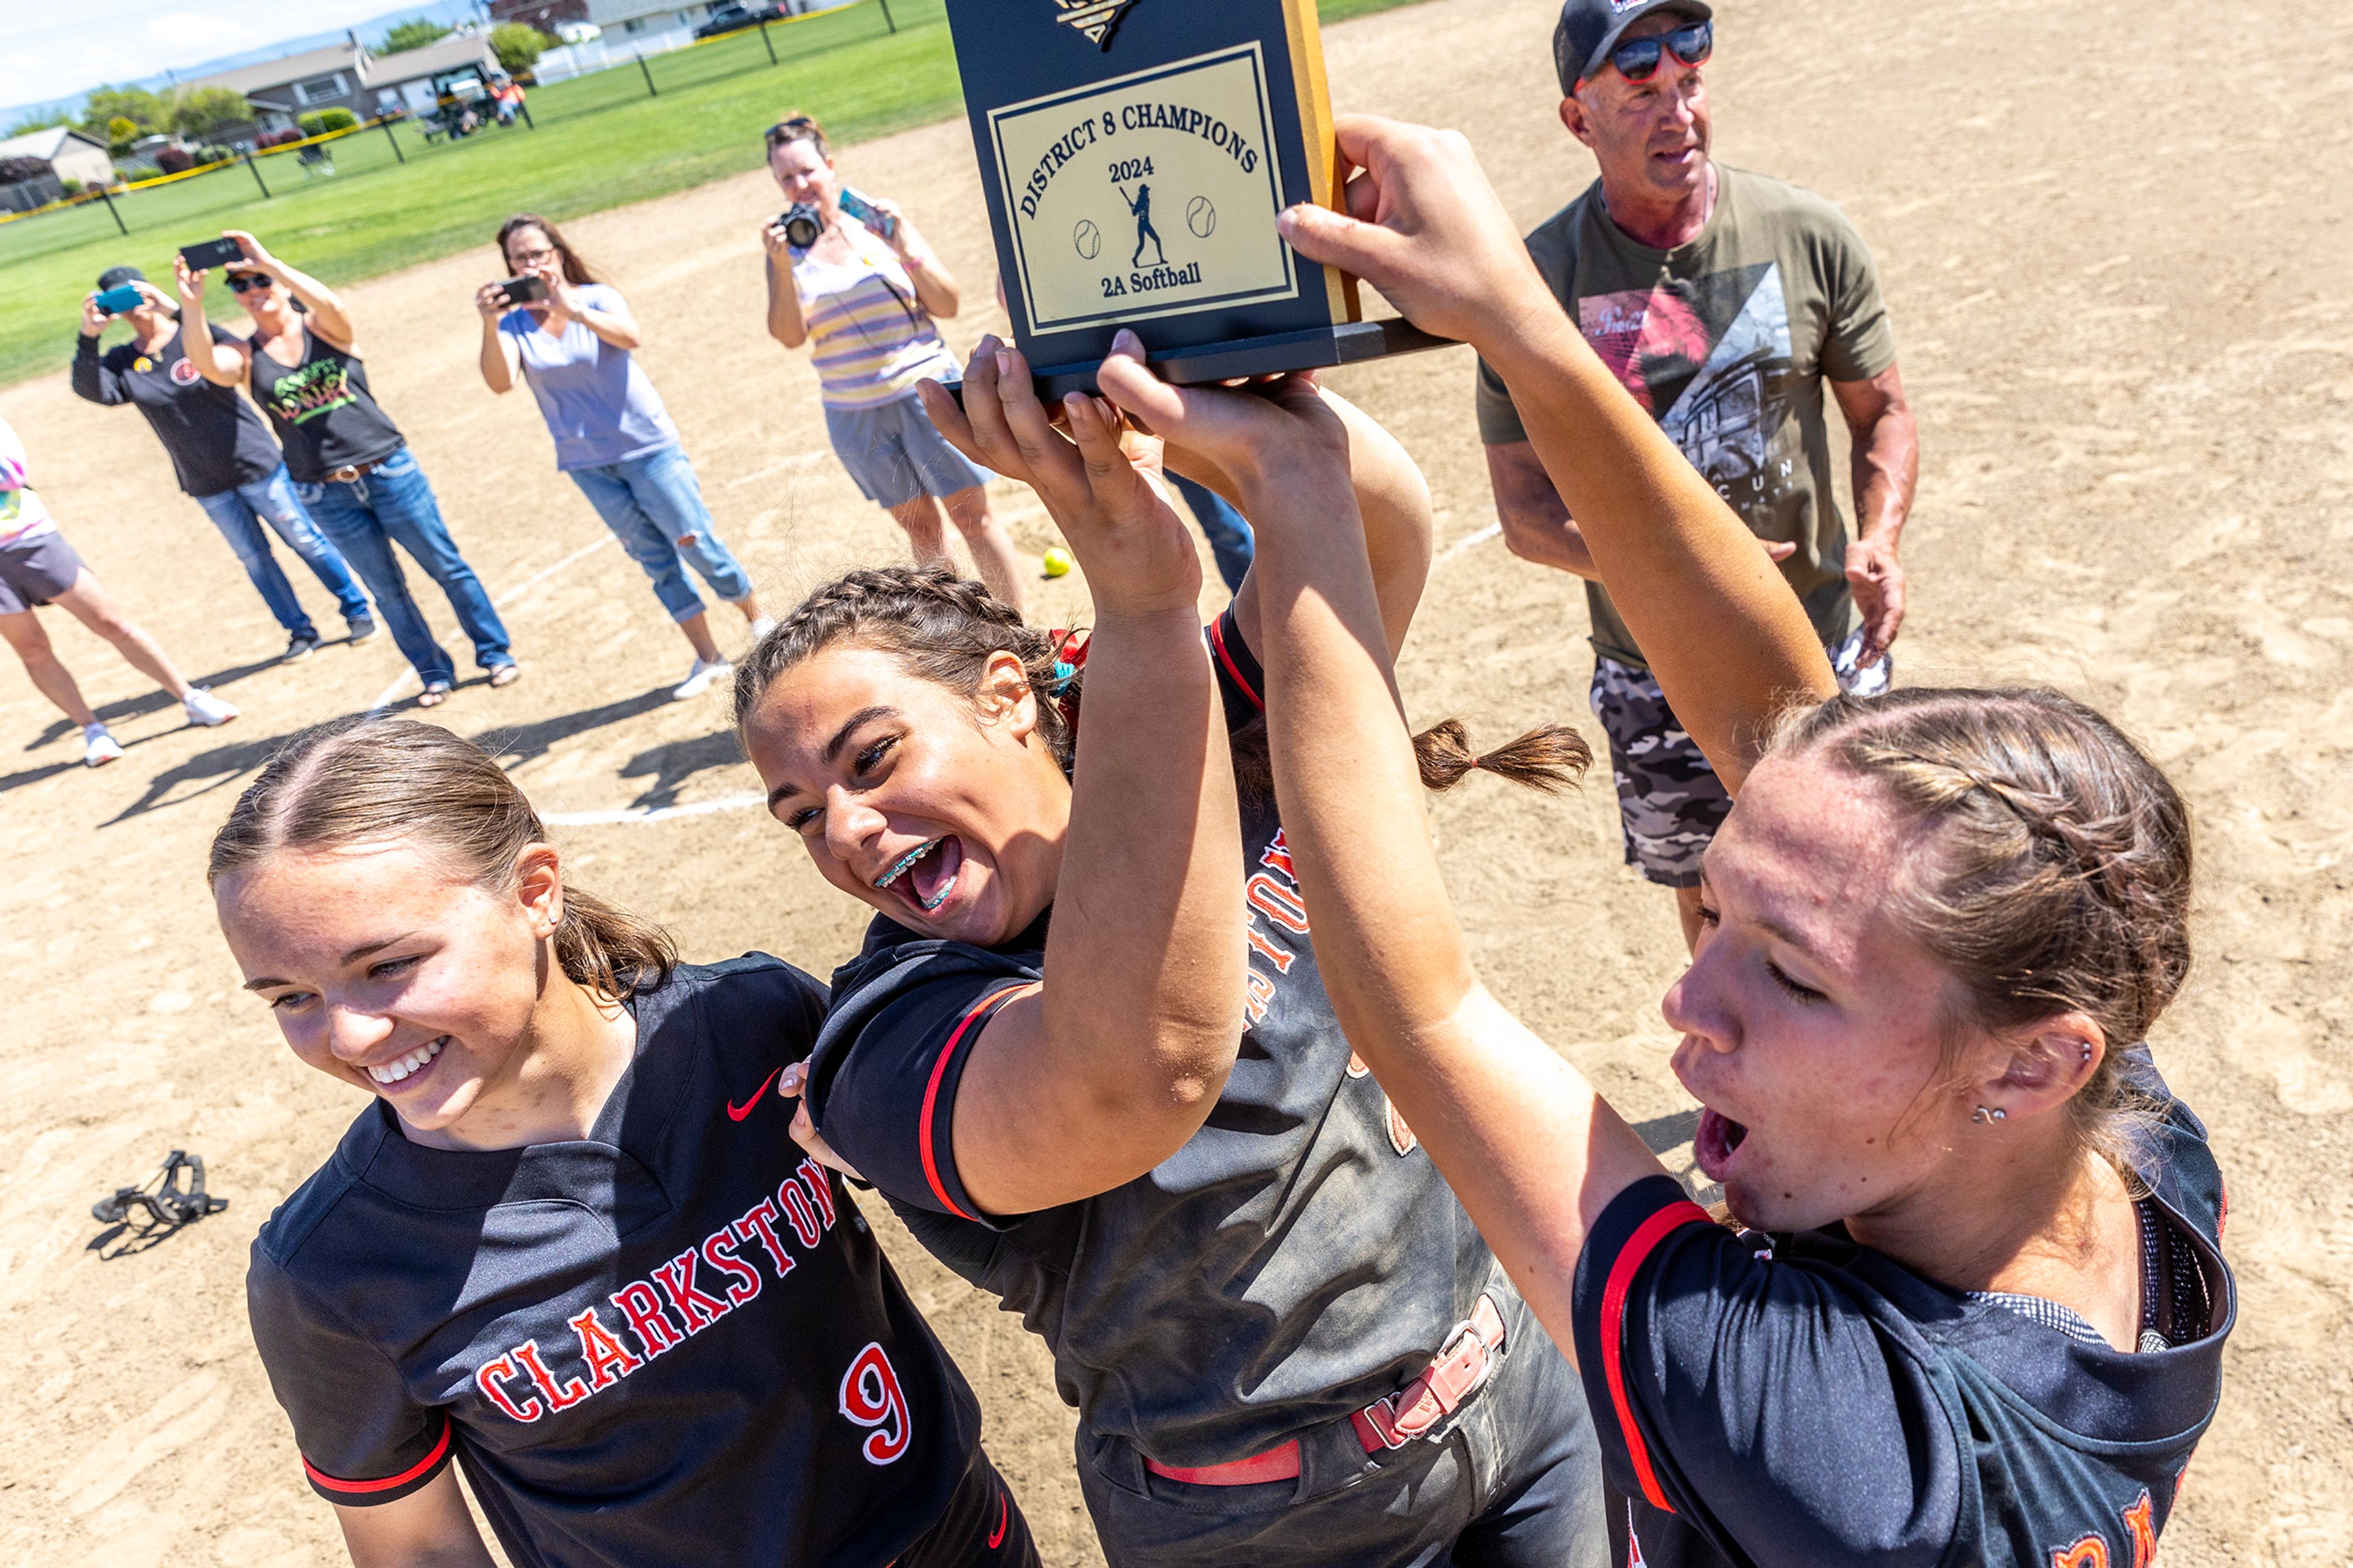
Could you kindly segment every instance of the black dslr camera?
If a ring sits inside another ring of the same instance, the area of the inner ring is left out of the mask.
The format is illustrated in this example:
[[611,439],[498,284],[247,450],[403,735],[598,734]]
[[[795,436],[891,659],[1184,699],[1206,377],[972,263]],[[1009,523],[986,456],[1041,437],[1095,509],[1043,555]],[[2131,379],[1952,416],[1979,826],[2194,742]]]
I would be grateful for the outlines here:
[[800,203],[789,207],[780,217],[789,243],[797,248],[806,250],[817,243],[823,234],[823,225],[819,209],[815,204]]

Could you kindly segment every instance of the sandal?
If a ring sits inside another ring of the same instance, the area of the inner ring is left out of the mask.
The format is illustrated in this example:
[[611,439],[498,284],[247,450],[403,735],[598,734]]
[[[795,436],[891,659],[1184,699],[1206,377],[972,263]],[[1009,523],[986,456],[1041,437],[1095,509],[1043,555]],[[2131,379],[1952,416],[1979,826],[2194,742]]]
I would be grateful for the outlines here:
[[451,692],[451,687],[445,683],[438,683],[425,688],[417,700],[417,706],[422,710],[437,707],[448,700]]
[[499,667],[490,673],[487,684],[493,689],[502,688],[513,683],[521,678],[522,672],[519,663],[508,663]]

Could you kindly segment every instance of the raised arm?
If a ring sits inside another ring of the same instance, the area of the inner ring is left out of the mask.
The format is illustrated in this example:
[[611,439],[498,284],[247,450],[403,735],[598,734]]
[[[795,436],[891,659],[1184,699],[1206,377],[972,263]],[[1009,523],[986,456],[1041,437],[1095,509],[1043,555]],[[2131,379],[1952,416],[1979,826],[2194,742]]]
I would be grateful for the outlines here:
[[1240,1045],[1246,969],[1240,820],[1220,700],[1199,631],[1199,561],[1173,509],[1131,461],[1109,405],[1079,397],[1065,404],[1069,437],[1053,429],[1020,355],[985,337],[965,371],[963,409],[926,382],[926,409],[965,454],[1035,488],[1079,557],[1095,603],[1072,788],[1041,989],[1004,1006],[988,1023],[964,1071],[952,1118],[957,1168],[967,1193],[988,1214],[1018,1215],[1092,1195],[1144,1174],[1197,1132],[1219,1097]]
[[765,222],[762,231],[767,295],[766,325],[769,335],[787,350],[797,350],[808,338],[808,329],[795,281],[790,241],[782,217]]
[[909,275],[920,302],[928,313],[938,319],[954,319],[961,307],[961,286],[895,202],[886,198],[871,198],[871,205],[894,221],[892,233],[885,237]]
[[355,330],[339,295],[320,281],[274,257],[248,231],[223,231],[223,237],[238,242],[250,264],[282,284],[309,310],[309,329],[335,348],[349,353],[355,347]]
[[181,336],[183,353],[206,382],[233,388],[248,380],[250,348],[237,340],[224,343],[216,340],[205,311],[204,298],[207,271],[191,269],[184,258],[175,256],[174,261],[181,308]]
[[1546,289],[1461,136],[1360,115],[1338,121],[1340,153],[1359,173],[1347,187],[1351,216],[1307,205],[1284,214],[1283,233],[1304,255],[1363,276],[1424,329],[1472,342],[1509,386],[1532,445],[1583,537],[1593,562],[1685,726],[1730,788],[1736,789],[1761,744],[1764,721],[1790,696],[1828,696],[1834,689],[1828,663],[1800,606],[1751,533],[1599,362]]
[[129,400],[120,374],[107,366],[97,346],[110,319],[97,308],[95,292],[82,301],[74,356],[69,368],[69,384],[74,393],[87,401],[108,406],[118,405]]
[[478,352],[478,367],[486,385],[495,394],[502,395],[512,390],[520,369],[520,351],[501,327],[502,318],[510,307],[500,281],[481,285],[474,298],[481,321],[482,333]]
[[[1351,485],[1362,519],[1362,533],[1373,568],[1388,647],[1392,657],[1401,649],[1425,587],[1432,556],[1432,507],[1427,481],[1396,437],[1349,401],[1324,388],[1320,399],[1338,418],[1346,440]],[[1204,455],[1173,445],[1168,451],[1170,466],[1219,491],[1250,517],[1241,482]],[[1247,574],[1235,600],[1235,611],[1246,642],[1260,647],[1259,592]]]

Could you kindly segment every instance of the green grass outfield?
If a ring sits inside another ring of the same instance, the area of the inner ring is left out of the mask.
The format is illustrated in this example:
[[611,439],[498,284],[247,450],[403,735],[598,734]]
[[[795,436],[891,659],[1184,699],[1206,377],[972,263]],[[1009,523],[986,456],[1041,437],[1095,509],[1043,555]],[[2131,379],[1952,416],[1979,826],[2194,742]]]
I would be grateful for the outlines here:
[[[0,225],[0,386],[61,367],[69,359],[80,303],[103,268],[127,260],[168,291],[174,249],[232,226],[256,232],[279,254],[332,284],[353,281],[488,244],[501,220],[516,210],[538,210],[557,220],[674,192],[760,166],[759,132],[786,108],[807,109],[844,142],[944,119],[962,103],[942,0],[889,0],[900,31],[889,34],[876,0],[769,30],[780,63],[772,66],[756,30],[647,61],[659,94],[648,97],[640,71],[627,66],[535,89],[528,100],[538,129],[490,130],[460,142],[427,144],[418,126],[395,126],[405,165],[380,128],[330,142],[336,174],[306,176],[290,153],[256,161],[269,200],[243,164],[115,198],[127,237],[99,203]],[[1321,0],[1326,24],[1409,0]]]

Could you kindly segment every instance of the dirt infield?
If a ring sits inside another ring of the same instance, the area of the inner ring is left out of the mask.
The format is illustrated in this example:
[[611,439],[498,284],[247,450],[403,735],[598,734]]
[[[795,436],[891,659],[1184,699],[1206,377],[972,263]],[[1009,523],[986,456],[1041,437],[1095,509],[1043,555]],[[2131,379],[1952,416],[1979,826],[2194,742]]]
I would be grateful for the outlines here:
[[[2164,1547],[2168,1565],[2343,1563],[2353,1558],[2353,1223],[2340,1189],[2353,1164],[2353,1064],[2347,1048],[2353,750],[2353,289],[2345,277],[2353,169],[2341,104],[2353,82],[2353,18],[2268,0],[2220,12],[2182,0],[1972,0],[1940,7],[1725,1],[1715,78],[1721,156],[1807,184],[1845,204],[1882,261],[1926,448],[1901,672],[1907,682],[2050,680],[2110,710],[2154,748],[2194,801],[2202,856],[2196,976],[2156,1042],[2172,1082],[2210,1121],[2232,1190],[2229,1248],[2244,1292],[2223,1407]],[[275,667],[280,634],[133,414],[84,406],[54,376],[0,392],[71,540],[171,650],[246,709],[233,728],[195,731],[78,627],[51,629],[131,752],[100,774],[12,666],[0,667],[0,789],[12,871],[0,893],[0,949],[26,984],[0,1047],[0,1415],[12,1436],[0,1478],[0,1563],[274,1568],[343,1561],[327,1508],[311,1498],[247,1336],[240,1281],[255,1226],[323,1156],[358,1106],[352,1094],[293,1062],[221,947],[201,881],[202,848],[235,792],[285,735],[378,700],[403,669],[389,642]],[[506,691],[467,686],[435,719],[495,742],[561,834],[581,881],[673,925],[691,956],[770,950],[822,973],[850,949],[860,921],[756,809],[719,699],[670,703],[686,650],[552,458],[528,397],[491,398],[474,374],[471,288],[495,274],[489,249],[352,289],[374,384],[408,435],[512,629],[528,678]],[[808,364],[764,338],[756,223],[777,205],[765,178],[748,176],[570,226],[649,326],[647,351],[721,523],[774,605],[848,563],[895,557],[900,539],[829,456]],[[1438,807],[1437,825],[1465,921],[1494,986],[1637,1118],[1679,1109],[1656,1004],[1681,952],[1669,901],[1622,868],[1607,785],[1556,806],[1481,785]],[[1340,377],[1423,460],[1438,500],[1440,559],[1401,674],[1417,721],[1461,711],[1483,731],[1581,712],[1589,661],[1577,584],[1513,561],[1498,543],[1459,349]],[[1334,29],[1327,46],[1338,100],[1466,128],[1519,216],[1533,225],[1585,184],[1591,165],[1552,121],[1546,0],[1442,0]],[[895,1259],[983,1395],[990,1448],[1027,1504],[1051,1563],[1099,1562],[1070,1473],[1070,1421],[1033,1340],[886,1226]],[[959,121],[849,152],[857,184],[902,199],[979,299],[990,274],[968,140]],[[231,1209],[150,1251],[110,1257],[88,1205],[177,1146],[201,1152]],[[1008,489],[1000,499],[1025,549],[1052,542],[1040,513]],[[1082,583],[1039,585],[1037,619],[1082,616]],[[955,324],[959,347],[995,320],[982,310]]]

